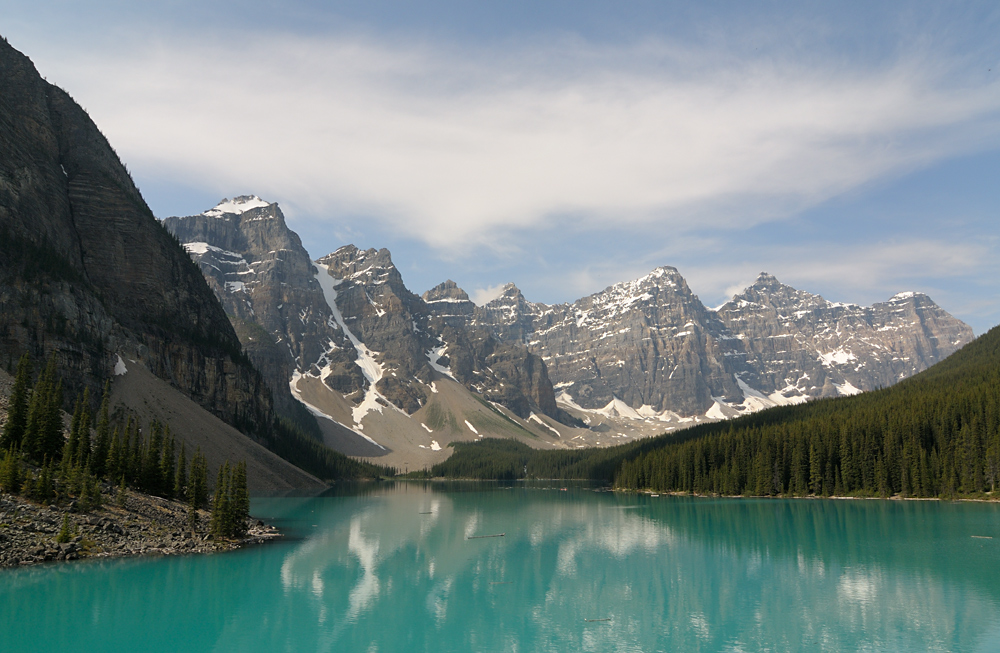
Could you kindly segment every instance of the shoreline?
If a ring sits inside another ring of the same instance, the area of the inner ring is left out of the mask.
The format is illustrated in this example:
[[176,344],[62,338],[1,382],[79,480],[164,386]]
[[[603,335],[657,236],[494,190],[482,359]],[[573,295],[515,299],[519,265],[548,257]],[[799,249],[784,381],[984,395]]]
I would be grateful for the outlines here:
[[[0,493],[0,570],[56,562],[95,559],[177,555],[229,551],[278,539],[284,536],[275,528],[251,517],[246,537],[234,540],[216,540],[209,532],[210,512],[199,509],[197,523],[193,533],[188,524],[188,506],[184,503],[133,492],[127,494],[124,508],[120,508],[107,492],[102,492],[103,507],[86,513],[73,512],[71,508],[40,504],[16,495]],[[65,518],[72,533],[67,543],[56,542]]]
[[740,495],[706,494],[691,492],[669,491],[655,491],[648,489],[634,489],[612,488],[612,491],[617,492],[665,496],[709,498],[758,499],[846,500],[873,500],[896,501],[943,501],[993,503],[1000,503],[1000,496],[993,498],[955,497],[951,498],[935,497],[918,497],[894,495],[890,496],[860,496],[838,495],[823,496],[807,495],[803,496],[791,495]]
[[605,484],[601,486],[611,492],[665,496],[708,498],[760,499],[847,500],[925,501],[940,501],[1000,503],[1000,492],[994,497],[968,497],[958,496],[950,498],[940,497],[921,497],[893,495],[889,496],[862,496],[840,495],[821,496],[811,495],[730,495],[675,491],[657,491],[646,488],[641,489],[616,487],[606,481],[587,479],[547,479],[543,478],[519,479],[490,479],[439,477],[417,478],[402,477],[389,479],[393,481],[441,483],[452,482],[485,483],[513,483],[538,482],[555,484],[564,483],[582,483]]

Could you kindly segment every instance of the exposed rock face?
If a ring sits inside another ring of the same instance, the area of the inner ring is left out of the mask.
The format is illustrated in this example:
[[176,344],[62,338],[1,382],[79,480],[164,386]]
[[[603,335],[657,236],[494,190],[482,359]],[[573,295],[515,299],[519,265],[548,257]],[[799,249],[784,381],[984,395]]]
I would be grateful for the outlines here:
[[[300,418],[298,405],[290,394],[288,383],[296,366],[306,368],[322,356],[330,339],[341,342],[344,336],[331,322],[321,287],[315,278],[316,270],[297,234],[289,229],[277,204],[270,204],[254,196],[241,196],[230,200],[226,199],[214,208],[196,216],[166,218],[162,224],[181,241],[189,254],[196,262],[230,318],[244,348],[264,376],[274,396],[277,409],[283,414]],[[355,375],[355,390],[361,386],[361,374]],[[354,367],[349,360],[344,360],[344,367]]]
[[429,313],[442,323],[454,328],[463,328],[468,324],[476,309],[475,305],[469,298],[466,292],[457,286],[455,282],[450,279],[423,293],[422,298],[427,306]]
[[288,390],[303,375],[317,378],[352,404],[354,424],[346,425],[357,430],[368,411],[392,406],[409,415],[426,404],[436,372],[451,376],[473,390],[527,418],[533,410],[569,419],[555,404],[552,388],[540,359],[518,343],[501,344],[489,331],[470,332],[467,325],[475,308],[466,293],[449,280],[420,298],[407,289],[387,250],[361,250],[349,244],[313,263],[295,233],[287,228],[279,207],[254,196],[239,196],[197,216],[167,218],[163,224],[182,241],[226,309],[247,352],[264,373],[281,409],[294,400]]
[[524,342],[547,363],[549,374],[567,405],[609,410],[619,399],[639,417],[668,413],[725,417],[764,407],[862,391],[886,385],[925,369],[973,339],[972,329],[936,306],[925,294],[905,293],[871,307],[830,303],[818,296],[796,290],[763,273],[756,283],[715,312],[704,307],[675,268],[660,267],[638,280],[613,285],[604,291],[570,304],[550,306],[527,302],[514,285],[506,286],[501,296],[475,311],[472,324],[489,329],[505,342]]
[[550,306],[528,303],[513,285],[508,285],[501,296],[477,311],[476,324],[494,326],[498,335],[506,340],[521,339],[546,362],[550,377],[583,408],[602,408],[617,398],[635,408],[646,406],[658,412],[669,409],[683,414],[703,413],[713,402],[713,397],[737,398],[742,396],[733,374],[749,372],[741,356],[741,343],[728,337],[717,317],[703,306],[674,267],[660,267],[641,279],[611,286],[604,291],[570,304]]
[[43,81],[27,58],[0,41],[0,356],[6,362],[27,349],[39,360],[56,351],[61,367],[72,371],[66,377],[68,399],[83,385],[90,386],[95,397],[113,366],[116,353],[140,359],[151,370],[233,425],[253,431],[270,422],[270,397],[258,373],[242,354],[237,336],[201,274],[175,240],[157,223],[114,151],[88,116],[65,92]]
[[[335,280],[336,304],[346,327],[365,348],[358,349],[360,357],[370,356],[381,367],[371,375],[379,395],[410,415],[426,403],[433,370],[451,376],[485,398],[509,408],[519,416],[526,418],[534,409],[561,420],[569,419],[555,404],[552,388],[541,360],[518,343],[502,343],[487,330],[469,329],[466,325],[475,308],[466,293],[450,281],[439,285],[420,298],[407,289],[387,250],[360,250],[350,244],[317,261]],[[326,376],[327,385],[338,390],[343,386],[334,372]]]
[[733,335],[743,342],[747,351],[747,363],[757,371],[759,381],[755,387],[769,393],[778,391],[787,396],[833,396],[890,385],[941,360],[972,340],[973,334],[970,328],[941,309],[926,295],[918,293],[900,293],[889,300],[869,307],[829,302],[821,297],[783,285],[773,276],[763,272],[754,284],[718,309],[719,317]]

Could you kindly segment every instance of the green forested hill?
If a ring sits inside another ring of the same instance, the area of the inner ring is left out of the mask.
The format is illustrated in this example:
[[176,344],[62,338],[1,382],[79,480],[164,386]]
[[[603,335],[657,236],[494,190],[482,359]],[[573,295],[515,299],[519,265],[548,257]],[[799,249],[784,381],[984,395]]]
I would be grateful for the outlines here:
[[610,449],[573,452],[496,451],[492,456],[476,446],[498,448],[490,443],[465,447],[433,471],[444,475],[490,477],[490,471],[503,470],[511,477],[527,476],[613,480],[618,487],[735,495],[833,495],[969,496],[992,491],[1000,477],[1000,328],[995,328],[939,364],[892,387],[848,398],[818,401],[805,405],[769,410],[732,421],[702,425],[679,434]]

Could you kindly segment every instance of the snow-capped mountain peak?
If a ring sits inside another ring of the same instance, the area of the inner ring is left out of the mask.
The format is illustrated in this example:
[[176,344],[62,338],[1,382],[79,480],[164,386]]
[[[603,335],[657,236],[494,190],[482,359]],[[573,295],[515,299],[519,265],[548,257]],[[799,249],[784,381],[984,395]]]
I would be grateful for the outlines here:
[[271,204],[255,195],[242,195],[231,199],[225,198],[214,207],[204,212],[203,215],[211,217],[220,217],[227,214],[234,215],[239,215],[247,211],[258,208],[264,208]]

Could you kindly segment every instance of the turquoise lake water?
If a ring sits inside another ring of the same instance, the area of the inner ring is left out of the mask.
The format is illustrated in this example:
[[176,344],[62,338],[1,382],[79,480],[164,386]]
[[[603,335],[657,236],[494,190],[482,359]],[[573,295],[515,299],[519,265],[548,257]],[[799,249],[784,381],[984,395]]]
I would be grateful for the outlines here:
[[[62,564],[0,572],[0,651],[703,651],[1000,651],[1000,505],[902,501],[708,499],[646,496],[534,486],[383,484],[346,489],[323,497],[256,499],[252,511],[290,534],[286,541],[225,554]],[[502,533],[504,537],[467,539]]]

